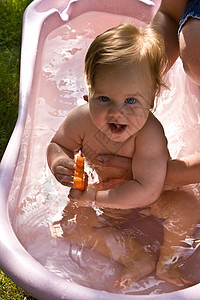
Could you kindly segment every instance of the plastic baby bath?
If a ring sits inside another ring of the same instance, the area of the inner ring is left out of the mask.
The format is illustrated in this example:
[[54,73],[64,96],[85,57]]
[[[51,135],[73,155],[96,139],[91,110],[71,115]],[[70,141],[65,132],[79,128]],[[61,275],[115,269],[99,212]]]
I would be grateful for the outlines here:
[[[1,163],[0,184],[0,209],[1,213],[0,224],[0,268],[19,286],[38,299],[102,299],[106,300],[119,299],[127,300],[132,299],[199,299],[200,284],[187,288],[179,289],[171,284],[158,279],[154,273],[133,284],[127,291],[117,292],[112,288],[112,284],[118,275],[120,267],[114,262],[95,253],[75,245],[70,245],[61,238],[55,238],[51,236],[50,225],[59,218],[66,204],[68,189],[56,182],[47,165],[46,158],[46,148],[55,131],[70,109],[82,103],[82,96],[86,91],[83,73],[84,56],[88,46],[96,35],[123,22],[132,22],[136,25],[141,26],[149,23],[158,8],[160,0],[81,0],[77,1],[59,0],[34,0],[24,14],[22,46],[19,112],[18,121]],[[200,151],[200,126],[198,114],[200,110],[200,91],[199,87],[190,82],[183,70],[181,60],[177,61],[165,78],[169,89],[162,92],[159,101],[156,114],[163,124],[169,143],[169,148],[173,158]],[[185,271],[189,271],[198,283],[200,279],[198,245],[198,231],[187,252],[188,256],[185,266]],[[158,235],[162,233],[155,230],[157,226],[152,224],[152,231]],[[198,186],[194,186],[195,193],[199,196]]]

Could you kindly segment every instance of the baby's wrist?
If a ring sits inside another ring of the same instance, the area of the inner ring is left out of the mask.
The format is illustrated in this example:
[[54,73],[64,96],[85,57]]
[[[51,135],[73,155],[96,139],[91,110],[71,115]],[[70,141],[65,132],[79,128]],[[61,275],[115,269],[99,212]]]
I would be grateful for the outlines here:
[[96,195],[97,191],[92,187],[90,186],[92,185],[90,185],[86,188],[85,193],[86,191],[85,196],[88,200],[89,201],[92,203],[96,201]]
[[102,207],[102,204],[101,197],[102,199],[101,195],[102,191],[100,190],[101,191],[94,190],[96,191],[95,195],[95,199],[94,202],[96,206],[101,207]]
[[95,189],[94,200],[95,204],[96,203],[97,197],[97,191]]
[[93,192],[92,199],[93,202],[96,202],[97,192],[96,190],[92,188]]

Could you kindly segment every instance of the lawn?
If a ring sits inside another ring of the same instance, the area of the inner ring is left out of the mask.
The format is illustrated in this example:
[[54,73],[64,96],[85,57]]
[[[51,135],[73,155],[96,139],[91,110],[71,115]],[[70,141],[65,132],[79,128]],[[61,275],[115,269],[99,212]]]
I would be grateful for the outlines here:
[[[33,0],[0,0],[0,137],[0,159],[1,159],[14,127],[17,119],[18,103],[19,95],[20,51],[21,41],[22,19],[23,13],[26,7]],[[9,299],[35,299],[18,287],[0,270],[0,299],[8,300]]]
[[0,299],[11,300],[17,299],[18,300],[27,300],[36,299],[29,295],[24,291],[14,284],[0,269]]
[[0,137],[1,135],[0,144],[0,158],[2,158],[4,151],[14,127],[17,117],[18,104],[19,94],[19,77],[21,41],[22,21],[23,12],[26,7],[33,0],[0,0],[0,117]]

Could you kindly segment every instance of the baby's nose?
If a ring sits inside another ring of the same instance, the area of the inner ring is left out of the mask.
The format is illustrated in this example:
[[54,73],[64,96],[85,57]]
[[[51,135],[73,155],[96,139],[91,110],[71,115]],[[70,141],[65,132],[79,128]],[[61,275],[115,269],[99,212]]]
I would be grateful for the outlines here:
[[123,104],[115,104],[111,106],[109,110],[109,115],[114,116],[122,116],[123,114]]

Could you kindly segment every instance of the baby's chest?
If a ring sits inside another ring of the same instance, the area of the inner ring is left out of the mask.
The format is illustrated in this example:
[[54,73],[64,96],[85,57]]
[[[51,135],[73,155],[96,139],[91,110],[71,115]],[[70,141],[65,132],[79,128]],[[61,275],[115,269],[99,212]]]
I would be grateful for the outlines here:
[[84,155],[88,160],[92,162],[96,160],[96,157],[100,154],[109,154],[131,158],[133,157],[135,149],[135,138],[130,138],[124,142],[123,143],[119,142],[114,142],[109,139],[104,135],[101,135],[95,132],[91,132],[90,136],[86,134],[83,140],[82,145],[82,151]]

